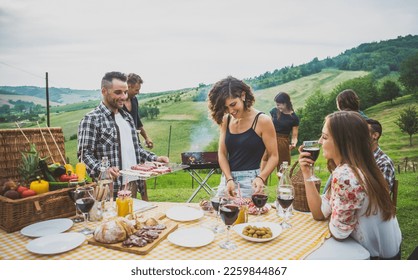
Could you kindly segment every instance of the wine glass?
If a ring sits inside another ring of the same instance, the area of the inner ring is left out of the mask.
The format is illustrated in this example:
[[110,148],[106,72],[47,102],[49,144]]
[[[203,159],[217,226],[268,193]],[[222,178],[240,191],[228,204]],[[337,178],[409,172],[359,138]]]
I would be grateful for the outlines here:
[[260,222],[260,216],[262,209],[266,204],[268,199],[268,194],[267,190],[268,190],[266,186],[261,187],[263,188],[258,188],[252,195],[251,197],[252,201],[254,204],[258,209],[257,217],[257,221]]
[[294,189],[292,185],[280,185],[277,190],[277,201],[279,205],[283,208],[283,214],[284,218],[281,224],[282,228],[286,229],[291,227],[291,225],[288,221],[289,216],[287,212],[289,208],[292,204],[294,200]]
[[237,219],[240,209],[239,205],[238,205],[232,200],[221,200],[221,202],[219,208],[220,215],[223,221],[227,227],[227,240],[219,244],[221,248],[229,250],[233,250],[237,248],[237,245],[230,240],[230,231],[231,225],[233,225]]
[[73,188],[75,189],[70,189],[68,192],[68,194],[70,198],[73,202],[76,209],[76,214],[74,218],[72,218],[72,221],[75,223],[79,223],[83,221],[83,217],[79,215],[79,211],[77,206],[76,205],[77,194],[78,194],[77,188]]
[[[303,152],[309,152],[310,154],[309,158],[313,160],[314,161],[316,161],[319,155],[320,147],[320,145],[318,141],[304,141],[303,144]],[[317,181],[321,180],[319,178],[315,176],[314,171],[314,164],[313,164],[310,166],[312,175],[307,179],[305,180],[308,181]]]
[[218,194],[218,189],[213,189],[212,193],[211,191],[211,196],[210,201],[213,208],[216,212],[216,221],[214,225],[211,229],[216,233],[220,233],[224,232],[224,228],[221,226],[220,221],[220,214],[219,210],[221,202],[223,202],[222,205],[225,201],[225,198],[221,196],[223,195]]
[[95,200],[93,196],[93,187],[87,186],[85,187],[81,187],[77,189],[76,205],[77,207],[82,213],[84,217],[84,228],[80,232],[86,235],[91,234],[93,233],[93,229],[88,228],[87,222],[88,224],[88,214],[95,202]]

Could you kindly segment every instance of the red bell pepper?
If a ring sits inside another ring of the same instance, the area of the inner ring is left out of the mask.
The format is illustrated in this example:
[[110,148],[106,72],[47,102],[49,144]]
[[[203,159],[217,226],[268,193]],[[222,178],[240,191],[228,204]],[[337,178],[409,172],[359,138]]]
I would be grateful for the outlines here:
[[66,174],[61,175],[60,177],[60,181],[63,182],[69,182],[71,180],[78,180],[78,178],[77,174],[72,174],[71,171],[67,171],[69,172]]

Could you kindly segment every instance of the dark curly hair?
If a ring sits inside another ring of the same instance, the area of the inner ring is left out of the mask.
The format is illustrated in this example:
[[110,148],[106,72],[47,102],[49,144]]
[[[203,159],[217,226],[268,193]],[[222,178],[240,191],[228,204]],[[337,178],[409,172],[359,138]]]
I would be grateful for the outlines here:
[[245,92],[244,110],[246,110],[252,106],[255,102],[255,98],[253,93],[251,89],[247,84],[242,81],[231,76],[229,76],[226,78],[221,80],[214,84],[208,95],[209,102],[208,106],[212,118],[217,124],[221,124],[224,116],[226,112],[225,102],[227,98],[237,98],[241,97],[242,93]]

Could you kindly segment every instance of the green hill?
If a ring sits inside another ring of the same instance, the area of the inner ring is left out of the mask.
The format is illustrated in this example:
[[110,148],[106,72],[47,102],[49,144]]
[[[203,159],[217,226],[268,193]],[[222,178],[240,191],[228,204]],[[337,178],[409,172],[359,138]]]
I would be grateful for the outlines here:
[[401,132],[399,128],[395,123],[399,115],[399,112],[414,103],[418,105],[417,101],[410,95],[409,95],[396,99],[392,104],[389,102],[383,102],[365,110],[366,115],[371,118],[378,120],[382,124],[383,130],[379,143],[383,151],[389,155],[396,164],[402,163],[406,157],[418,163],[418,134],[413,135],[413,146],[409,147],[409,135]]

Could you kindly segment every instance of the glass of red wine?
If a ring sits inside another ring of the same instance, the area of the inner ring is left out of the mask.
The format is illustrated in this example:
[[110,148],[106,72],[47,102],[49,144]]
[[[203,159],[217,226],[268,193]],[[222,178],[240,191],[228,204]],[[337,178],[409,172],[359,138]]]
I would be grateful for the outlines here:
[[218,193],[218,189],[213,189],[211,193],[211,196],[210,201],[213,208],[216,213],[216,221],[215,225],[211,228],[215,233],[220,233],[224,232],[224,227],[221,226],[220,219],[220,212],[219,208],[220,205],[225,203],[226,202],[226,198],[223,195],[223,194]]
[[88,228],[88,216],[89,212],[92,208],[95,202],[95,200],[93,196],[93,187],[87,186],[83,187],[81,187],[77,189],[76,203],[77,208],[81,211],[84,217],[84,228],[80,232],[86,235],[94,233],[92,229]]
[[229,250],[233,250],[237,248],[237,245],[230,240],[230,229],[231,227],[235,222],[237,220],[240,209],[239,205],[238,205],[232,200],[221,200],[221,202],[219,206],[219,209],[220,215],[224,223],[227,227],[227,240],[219,244],[221,248]]
[[294,200],[294,189],[292,185],[279,185],[277,191],[277,200],[278,204],[282,207],[283,211],[283,216],[284,218],[281,224],[281,225],[283,229],[289,228],[292,226],[291,225],[288,221],[289,216],[287,213],[288,210],[292,204]]
[[262,209],[266,204],[268,199],[268,195],[267,188],[266,186],[262,186],[264,187],[258,189],[253,193],[251,198],[253,203],[257,207],[258,211],[257,216],[257,221],[260,222],[260,215],[262,211]]
[[[313,160],[314,161],[316,161],[319,155],[320,149],[320,145],[318,141],[304,141],[303,144],[303,152],[309,152],[310,154],[309,158]],[[311,169],[311,173],[312,175],[305,181],[311,181],[315,182],[316,181],[320,181],[320,178],[316,177],[314,173],[314,165],[313,163],[310,167]]]
[[76,214],[74,218],[72,218],[72,220],[74,223],[78,223],[83,222],[83,217],[79,215],[79,211],[76,205],[76,201],[78,192],[77,193],[77,188],[73,188],[75,189],[70,189],[68,192],[68,194],[70,198],[73,202],[76,209]]

